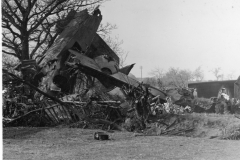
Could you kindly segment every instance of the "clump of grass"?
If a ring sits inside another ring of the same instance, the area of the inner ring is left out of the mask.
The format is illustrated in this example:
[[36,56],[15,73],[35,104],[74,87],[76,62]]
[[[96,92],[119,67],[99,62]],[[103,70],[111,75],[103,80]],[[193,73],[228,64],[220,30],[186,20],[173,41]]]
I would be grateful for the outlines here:
[[[239,139],[240,135],[240,120],[233,116],[235,115],[233,115],[228,114],[224,115],[214,114],[198,113],[194,113],[192,114],[182,115],[178,115],[177,118],[177,122],[170,128],[174,128],[176,130],[182,130],[192,128],[194,128],[194,130],[183,135],[186,135],[184,136],[197,137],[206,137],[210,138],[213,137],[217,137],[221,139]],[[167,124],[169,120],[166,119],[165,121]]]
[[221,139],[234,140],[240,140],[240,125],[235,125],[225,128],[224,129],[222,132],[222,136]]
[[188,120],[192,121],[191,120],[196,122],[202,127],[208,127],[212,128],[217,127],[226,127],[230,125],[240,124],[240,120],[235,117],[234,115],[228,114],[223,114],[223,115],[212,113],[211,114],[205,113],[192,113],[194,114],[182,115],[185,116]]
[[227,114],[222,115],[210,113],[212,114],[204,113],[191,113],[193,114],[178,115],[170,114],[167,116],[161,118],[161,123],[157,121],[153,124],[150,125],[145,131],[145,135],[178,135],[190,137],[214,138],[223,139],[228,139],[239,140],[240,138],[240,119],[236,118],[234,115],[228,114]]

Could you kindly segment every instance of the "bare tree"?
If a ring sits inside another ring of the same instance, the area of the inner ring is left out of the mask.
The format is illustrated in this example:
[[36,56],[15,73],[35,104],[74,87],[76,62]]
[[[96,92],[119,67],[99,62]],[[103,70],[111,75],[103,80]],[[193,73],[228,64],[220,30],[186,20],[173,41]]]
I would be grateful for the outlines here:
[[72,10],[79,11],[87,7],[101,3],[104,0],[3,0],[2,5],[2,37],[3,35],[2,44],[3,48],[2,52],[6,54],[14,56],[21,60],[28,59],[33,59],[42,56],[53,43],[57,37],[59,33],[55,29],[55,24],[66,17]]
[[153,77],[149,78],[146,78],[145,83],[151,85],[152,86],[156,86],[157,84],[157,82],[155,78]]
[[204,77],[204,73],[201,68],[202,67],[199,67],[193,71],[186,69],[182,69],[170,67],[168,71],[166,72],[164,72],[164,70],[160,68],[155,68],[148,74],[154,77],[156,82],[160,88],[166,86],[185,87],[187,87],[188,83],[192,81],[202,81]]
[[235,76],[234,75],[234,71],[233,71],[229,73],[226,78],[228,80],[233,80]]
[[217,81],[221,79],[223,79],[223,74],[220,73],[221,69],[222,68],[219,67],[215,68],[212,70],[211,71],[214,75]]
[[185,87],[187,87],[188,83],[188,82],[193,80],[193,75],[192,71],[188,70],[184,69],[186,70],[181,70],[179,71],[179,75],[178,75],[182,83],[182,85],[183,83]]
[[164,76],[165,75],[164,70],[158,67],[154,69],[149,73],[149,75],[154,76],[156,82],[155,82],[157,85],[157,87],[162,88],[163,87],[163,83],[162,79]]
[[165,74],[162,79],[163,83],[165,86],[169,86],[170,84],[170,86],[181,87],[187,87],[188,83],[188,82],[193,80],[193,75],[192,71],[184,69],[175,68],[171,67]]
[[105,24],[100,24],[100,25],[97,32],[103,39],[107,39],[112,32],[113,30],[117,29],[117,25],[116,24],[112,24],[108,22]]
[[175,68],[171,67],[170,69],[169,67],[168,73],[167,71],[165,76],[164,80],[165,78],[165,83],[167,83],[167,85],[172,85],[176,87],[180,87],[184,86],[184,84],[182,80],[180,79],[179,74],[180,70],[179,68]]
[[158,67],[152,70],[150,70],[152,71],[148,74],[155,77],[158,79],[159,79],[163,78],[164,74],[164,70]]
[[200,82],[198,81],[203,81],[204,77],[204,73],[200,65],[199,67],[194,70],[193,73],[193,77],[195,81]]
[[105,41],[114,52],[118,55],[120,59],[119,66],[121,67],[125,66],[125,62],[128,55],[128,52],[124,51],[121,46],[123,44],[123,40],[119,40],[119,38],[117,37],[112,38],[109,34],[108,32],[106,36],[106,33],[103,37],[103,38]]

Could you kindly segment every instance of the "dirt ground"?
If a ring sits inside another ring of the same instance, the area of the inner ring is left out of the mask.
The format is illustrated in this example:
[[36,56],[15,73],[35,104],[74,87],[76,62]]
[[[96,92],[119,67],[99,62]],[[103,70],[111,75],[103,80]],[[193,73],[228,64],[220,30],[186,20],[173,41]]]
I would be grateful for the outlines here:
[[3,128],[3,159],[17,159],[26,160],[31,159],[38,160],[36,159],[43,160],[54,159],[58,160],[87,159],[99,160],[128,159],[150,159],[165,160],[169,159],[174,160],[174,159],[193,160],[235,160],[240,159],[240,154],[239,150],[240,146],[240,141],[210,139],[204,138],[193,138],[173,136],[174,137],[162,136],[137,136],[133,133],[125,132],[118,132],[108,133],[111,140],[103,141],[93,140],[93,134],[98,130],[93,130],[73,128]]

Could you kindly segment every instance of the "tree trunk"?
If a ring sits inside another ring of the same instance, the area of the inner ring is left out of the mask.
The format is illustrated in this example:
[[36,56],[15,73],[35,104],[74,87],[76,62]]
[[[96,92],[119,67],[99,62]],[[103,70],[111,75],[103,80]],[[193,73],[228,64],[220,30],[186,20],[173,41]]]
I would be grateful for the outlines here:
[[28,36],[29,38],[27,31],[25,31],[22,33],[23,37],[21,40],[22,44],[21,55],[21,60],[28,60],[29,58],[29,43]]

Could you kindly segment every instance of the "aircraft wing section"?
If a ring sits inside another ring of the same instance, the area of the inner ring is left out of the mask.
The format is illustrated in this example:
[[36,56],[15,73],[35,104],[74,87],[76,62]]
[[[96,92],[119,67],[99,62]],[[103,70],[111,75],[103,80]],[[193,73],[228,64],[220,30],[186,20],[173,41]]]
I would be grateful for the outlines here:
[[[107,88],[112,88],[116,86],[117,87],[121,88],[124,86],[128,87],[129,86],[134,87],[138,87],[141,83],[138,81],[121,72],[118,72],[112,75],[109,75],[102,72],[96,62],[92,59],[73,50],[69,50],[71,54],[75,55],[78,63],[77,64],[79,69],[84,73],[88,75],[92,76],[96,78]],[[167,95],[166,93],[154,87],[148,85],[151,94],[155,96],[159,95],[161,97],[159,98],[165,99]]]
[[136,87],[140,86],[138,85],[141,83],[136,80],[123,73],[119,72],[116,73],[112,75],[111,76],[119,80],[121,80],[121,81],[126,83],[132,86]]
[[69,49],[69,51],[73,56],[74,54],[74,57],[76,61],[76,63],[81,63],[81,65],[86,66],[87,66],[100,72],[101,72],[101,70],[97,63],[92,59],[78,52],[71,49]]

